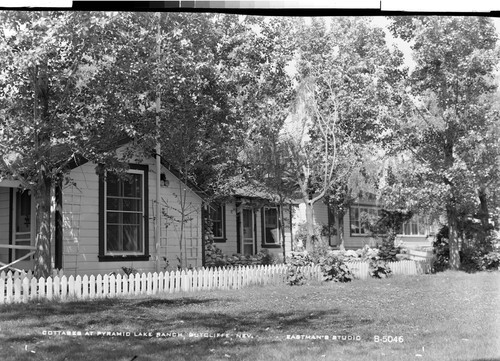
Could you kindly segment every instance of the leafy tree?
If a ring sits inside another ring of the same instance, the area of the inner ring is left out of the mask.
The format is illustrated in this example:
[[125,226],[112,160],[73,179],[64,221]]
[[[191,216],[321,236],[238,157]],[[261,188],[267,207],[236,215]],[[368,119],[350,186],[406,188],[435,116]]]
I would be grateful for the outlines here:
[[0,17],[3,27],[0,38],[0,152],[2,156],[0,171],[1,177],[10,176],[19,179],[25,188],[31,189],[36,206],[35,276],[48,276],[51,270],[50,253],[50,191],[67,174],[68,166],[78,155],[95,162],[117,164],[115,154],[108,149],[110,143],[118,137],[126,135],[133,136],[144,127],[141,122],[143,114],[135,111],[137,102],[133,97],[137,81],[143,75],[139,66],[144,55],[137,46],[145,36],[134,25],[134,18],[127,14],[68,12],[1,12]]
[[496,31],[490,19],[475,17],[405,17],[392,19],[391,31],[394,35],[411,42],[416,65],[408,81],[409,92],[405,103],[407,116],[394,125],[394,151],[404,155],[413,166],[403,177],[405,181],[399,189],[406,188],[406,199],[445,212],[449,229],[450,266],[456,270],[460,265],[458,237],[459,219],[470,216],[477,203],[477,192],[485,193],[490,183],[498,177],[497,171],[491,172],[491,161],[485,157],[485,149],[492,149],[497,142],[487,134],[498,120],[497,114],[491,112],[492,104],[490,97],[496,89],[493,75],[499,60],[496,44],[497,40]]
[[[310,25],[302,24],[297,47],[297,77],[298,81],[297,100],[288,128],[293,129],[288,140],[291,157],[295,163],[296,179],[306,206],[306,215],[308,227],[308,244],[313,234],[313,204],[328,194],[337,191],[336,197],[340,205],[349,199],[349,188],[345,186],[355,168],[344,166],[355,158],[355,162],[360,159],[364,145],[383,141],[388,126],[393,120],[394,112],[390,109],[401,100],[395,91],[405,74],[405,70],[402,66],[402,54],[396,50],[391,52],[386,45],[384,31],[371,25],[367,19],[359,18],[337,18],[328,23],[321,19],[313,19]],[[343,216],[341,211],[337,217]]]

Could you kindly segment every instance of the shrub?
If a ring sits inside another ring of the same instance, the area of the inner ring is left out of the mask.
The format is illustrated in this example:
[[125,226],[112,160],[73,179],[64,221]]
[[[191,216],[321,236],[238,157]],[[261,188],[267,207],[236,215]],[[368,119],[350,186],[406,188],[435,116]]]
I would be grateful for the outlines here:
[[460,269],[465,271],[471,273],[481,270],[481,266],[483,257],[481,251],[473,247],[464,247],[460,252]]
[[434,272],[441,272],[449,268],[449,244],[448,240],[449,232],[447,226],[443,226],[437,234],[434,242],[433,243],[433,252],[435,255],[435,260],[433,265]]
[[254,265],[272,265],[278,263],[277,257],[266,249],[262,250],[255,255],[250,256],[248,255],[234,254],[230,256],[225,255],[214,243],[209,243],[205,249],[205,267],[232,267]]
[[292,252],[290,257],[287,258],[288,269],[287,270],[287,284],[292,285],[290,286],[297,285],[301,285],[305,283],[306,279],[304,274],[300,268],[312,264],[312,260],[307,253]]
[[205,250],[205,265],[208,267],[222,267],[227,266],[227,261],[225,256],[222,251],[213,243],[210,243],[206,245]]
[[371,259],[369,263],[369,272],[371,277],[378,278],[385,278],[389,277],[392,273],[392,272],[386,261],[379,259]]
[[353,280],[353,276],[350,270],[347,266],[342,258],[332,253],[330,253],[323,257],[319,258],[317,263],[319,264],[322,272],[324,281],[345,282],[349,282]]
[[343,257],[330,251],[317,257],[310,256],[308,253],[304,253],[292,252],[292,254],[287,260],[288,267],[287,276],[287,283],[290,285],[303,285],[306,280],[306,278],[300,267],[309,266],[315,264],[319,265],[322,273],[322,277],[324,281],[343,282],[347,282],[352,281],[353,276],[350,270],[344,261]]
[[500,252],[492,251],[482,257],[481,264],[481,269],[484,270],[500,270]]

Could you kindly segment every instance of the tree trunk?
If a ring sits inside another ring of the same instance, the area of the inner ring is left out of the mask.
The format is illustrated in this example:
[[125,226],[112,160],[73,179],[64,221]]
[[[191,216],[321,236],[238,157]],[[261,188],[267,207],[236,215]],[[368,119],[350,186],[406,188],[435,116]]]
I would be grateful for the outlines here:
[[[34,188],[34,195],[36,207],[36,233],[35,246],[34,273],[35,277],[46,277],[50,276],[52,271],[51,256],[51,193],[52,183],[47,166],[44,161],[39,159],[39,166],[38,171],[39,177],[37,183]],[[40,119],[41,126],[37,134],[35,141],[35,146],[39,152],[44,151],[46,152],[45,156],[50,159],[51,153],[51,128],[49,112],[48,59],[45,56],[40,63],[39,67],[35,69],[36,77],[34,87],[35,104],[34,107],[34,120]],[[42,18],[48,16],[47,11],[42,11]],[[45,32],[46,26],[42,24],[41,32]]]
[[448,205],[447,209],[447,213],[449,232],[449,262],[450,268],[454,270],[459,270],[460,266],[459,241],[457,235],[457,220],[456,213],[455,209],[453,205]]
[[344,221],[345,212],[340,210],[338,211],[337,212],[338,231],[339,241],[339,248],[341,251],[345,251],[344,236],[344,225],[343,221]]
[[282,197],[280,197],[280,205],[279,210],[280,208],[280,214],[279,216],[281,224],[280,226],[281,234],[283,259],[283,262],[286,263],[286,250],[285,233],[285,229],[284,210],[284,203]]
[[34,274],[37,278],[42,277],[46,278],[51,275],[52,270],[51,253],[51,187],[52,183],[49,177],[45,177],[39,181],[34,190],[34,194],[36,207],[36,230],[34,270]]
[[309,253],[313,250],[314,246],[314,240],[315,236],[314,227],[314,212],[313,203],[309,199],[305,202],[306,208],[306,222],[307,228],[306,249]]
[[490,226],[489,223],[489,211],[487,202],[487,198],[486,189],[482,187],[478,189],[478,195],[480,203],[479,208],[478,214],[478,218],[480,219],[482,227],[485,233],[486,232],[487,232]]

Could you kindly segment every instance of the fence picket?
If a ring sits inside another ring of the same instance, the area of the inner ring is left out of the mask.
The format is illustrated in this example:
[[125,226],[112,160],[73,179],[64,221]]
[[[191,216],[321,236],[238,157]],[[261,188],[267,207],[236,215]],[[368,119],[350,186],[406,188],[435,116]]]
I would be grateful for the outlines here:
[[102,297],[103,289],[103,279],[102,275],[98,274],[96,278],[96,297],[98,298]]
[[5,294],[5,278],[2,278],[3,274],[3,271],[1,276],[0,274],[0,304],[4,304],[6,301],[4,296]]
[[[226,290],[238,289],[252,285],[272,285],[286,282],[288,265],[252,266],[240,266],[232,268],[203,268],[192,270],[178,270],[174,272],[145,273],[126,276],[118,275],[96,275],[72,276],[68,278],[60,271],[53,273],[53,277],[36,279],[28,272],[0,272],[0,304],[20,302],[26,302],[37,298],[50,300],[56,298],[64,301],[68,297],[73,297],[77,299],[90,299],[145,294],[149,295],[219,289]],[[430,262],[427,258],[418,260],[406,260],[387,263],[394,275],[415,275],[430,271]],[[367,262],[353,261],[346,264],[357,279],[365,279],[369,278],[369,266]],[[298,267],[305,276],[311,279],[322,279],[321,267],[316,265]]]
[[16,303],[21,301],[21,279],[18,277],[17,276],[14,280],[14,297],[13,301],[16,302]]
[[132,274],[131,273],[128,277],[128,294],[130,295],[135,294],[135,286],[134,288],[135,283],[135,279],[136,275]]
[[40,277],[38,280],[38,297],[41,299],[45,298],[45,281],[44,277]]
[[53,292],[53,287],[52,283],[53,283],[52,277],[48,276],[46,282],[46,297],[48,300],[52,300]]
[[77,275],[75,279],[75,286],[74,288],[75,292],[75,296],[77,299],[81,299],[82,295],[82,285],[81,276],[79,275]]

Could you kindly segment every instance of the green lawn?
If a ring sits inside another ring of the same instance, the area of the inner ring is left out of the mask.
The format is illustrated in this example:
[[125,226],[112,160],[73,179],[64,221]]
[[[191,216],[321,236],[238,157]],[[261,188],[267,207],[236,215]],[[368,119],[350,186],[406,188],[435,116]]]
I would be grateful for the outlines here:
[[[0,360],[268,360],[500,360],[500,273],[467,274],[459,272],[446,272],[439,274],[352,282],[347,284],[313,284],[305,286],[253,287],[238,291],[214,291],[154,298],[112,299],[91,302],[35,303],[0,307]],[[59,331],[81,333],[81,336],[53,335]],[[337,340],[333,336],[351,337],[355,340]],[[99,333],[116,333],[103,336]],[[118,331],[126,334],[117,337]]]

